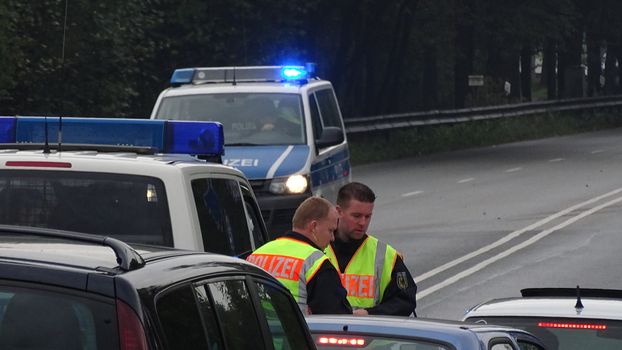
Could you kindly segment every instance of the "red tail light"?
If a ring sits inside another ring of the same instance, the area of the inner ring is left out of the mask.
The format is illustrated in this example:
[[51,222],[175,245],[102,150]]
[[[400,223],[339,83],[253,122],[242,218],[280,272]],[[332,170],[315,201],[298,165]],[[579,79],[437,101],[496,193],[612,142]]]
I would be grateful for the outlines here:
[[329,345],[349,347],[361,347],[365,346],[365,339],[361,338],[345,337],[340,337],[322,336],[317,339],[317,343],[323,345]]
[[116,304],[117,306],[118,327],[120,342],[120,350],[147,350],[148,348],[145,334],[143,326],[137,314],[128,305],[121,301],[117,300]]
[[538,325],[539,327],[548,328],[576,329],[597,330],[603,330],[607,329],[607,325],[601,324],[592,324],[570,323],[566,323],[544,322],[539,322]]
[[66,162],[41,161],[8,161],[4,164],[7,166],[33,167],[43,167],[64,168],[71,168],[73,164]]

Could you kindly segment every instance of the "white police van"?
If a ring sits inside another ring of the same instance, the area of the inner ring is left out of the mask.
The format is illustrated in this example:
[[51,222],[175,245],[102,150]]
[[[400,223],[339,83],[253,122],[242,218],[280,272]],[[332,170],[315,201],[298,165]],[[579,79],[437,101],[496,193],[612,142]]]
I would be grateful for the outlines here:
[[257,196],[269,233],[276,236],[291,228],[291,219],[298,204],[311,195],[320,195],[334,202],[338,188],[351,180],[349,153],[342,117],[331,82],[313,77],[313,65],[303,66],[230,67],[177,69],[171,77],[171,86],[159,95],[151,115],[151,119],[180,120],[209,120],[221,122],[224,126],[225,146],[224,163],[242,170],[250,181]]
[[0,117],[0,224],[49,228],[110,236],[129,242],[205,251],[244,257],[267,240],[268,235],[255,197],[248,181],[240,171],[212,161],[221,157],[223,150],[223,132],[220,123],[126,119],[70,118],[18,117]]

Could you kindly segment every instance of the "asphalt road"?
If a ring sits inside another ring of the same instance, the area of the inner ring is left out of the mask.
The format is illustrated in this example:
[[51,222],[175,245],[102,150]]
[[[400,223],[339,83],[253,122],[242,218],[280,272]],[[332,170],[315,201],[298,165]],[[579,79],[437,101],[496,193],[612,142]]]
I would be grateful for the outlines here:
[[621,208],[622,204],[622,129],[516,143],[354,167],[352,180],[364,182],[373,188],[378,196],[369,232],[387,241],[404,254],[406,263],[419,285],[417,314],[424,317],[460,319],[467,308],[487,299],[520,295],[520,289],[528,287],[559,287],[622,288],[620,274],[622,259]]

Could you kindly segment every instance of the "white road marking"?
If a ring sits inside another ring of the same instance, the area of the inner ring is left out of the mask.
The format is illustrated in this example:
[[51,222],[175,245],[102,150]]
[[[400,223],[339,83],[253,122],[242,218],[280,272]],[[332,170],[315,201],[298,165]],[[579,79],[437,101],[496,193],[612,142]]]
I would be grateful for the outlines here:
[[590,153],[592,154],[596,154],[604,152],[604,150],[598,149],[599,150],[595,150]]
[[549,162],[559,162],[564,160],[564,158],[557,158],[553,159],[550,159]]
[[472,178],[464,178],[466,179],[462,179],[457,182],[459,184],[470,182],[476,179]]
[[510,173],[519,171],[523,169],[522,167],[515,167],[517,168],[513,168],[505,170],[506,173]]
[[[543,231],[509,249],[481,262],[474,266],[455,275],[444,281],[417,293],[417,300],[458,281],[509,255],[534,243],[554,232],[567,226],[604,208],[622,202],[622,197],[618,197],[605,203],[583,212],[549,229]],[[561,211],[522,229],[511,233],[503,238],[487,246],[483,247],[478,250],[430,271],[419,276],[415,277],[415,281],[419,282],[458,264],[500,245],[518,236],[523,233],[533,229],[586,205],[590,204],[619,193],[622,192],[622,187],[598,197],[596,197]]]
[[404,197],[407,197],[414,196],[425,192],[423,191],[415,191],[411,192],[405,193],[400,196]]

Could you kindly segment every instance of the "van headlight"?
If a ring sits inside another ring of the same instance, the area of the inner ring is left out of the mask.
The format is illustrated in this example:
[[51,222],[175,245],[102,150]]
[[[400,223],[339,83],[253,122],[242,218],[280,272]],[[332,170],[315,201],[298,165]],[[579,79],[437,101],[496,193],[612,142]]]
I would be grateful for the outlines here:
[[308,187],[308,180],[306,176],[298,174],[287,177],[273,179],[269,187],[269,192],[276,194],[301,194],[307,191]]

